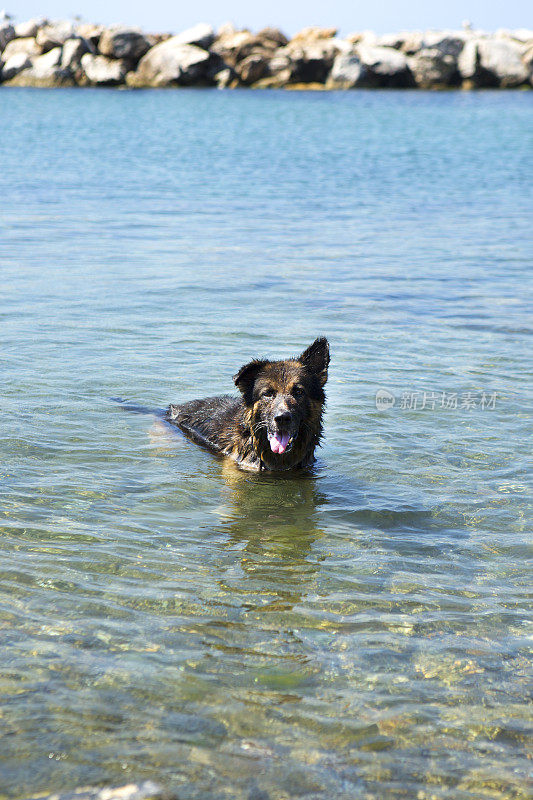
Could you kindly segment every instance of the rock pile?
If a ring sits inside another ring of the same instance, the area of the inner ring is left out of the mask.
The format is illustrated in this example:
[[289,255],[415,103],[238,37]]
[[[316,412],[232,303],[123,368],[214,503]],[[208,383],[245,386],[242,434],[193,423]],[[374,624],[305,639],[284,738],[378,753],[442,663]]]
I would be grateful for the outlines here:
[[290,40],[277,28],[266,28],[256,33],[226,24],[216,32],[209,24],[199,24],[177,35],[144,33],[137,29],[34,19],[15,25],[7,21],[0,22],[0,83],[7,86],[125,86],[137,88],[191,86],[352,89],[357,88],[512,88],[533,86],[533,30],[498,31],[492,34],[474,30],[410,32],[377,36],[371,32],[355,33],[340,39],[335,29],[305,28]]

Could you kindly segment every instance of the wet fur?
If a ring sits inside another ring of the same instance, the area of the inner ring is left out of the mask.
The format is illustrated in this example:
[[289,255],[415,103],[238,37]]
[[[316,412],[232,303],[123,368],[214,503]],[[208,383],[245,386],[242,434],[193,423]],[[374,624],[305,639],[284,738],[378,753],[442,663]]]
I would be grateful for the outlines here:
[[[329,346],[326,339],[320,338],[298,357],[280,361],[254,360],[243,366],[233,378],[241,394],[240,398],[226,395],[190,401],[179,405],[170,405],[167,411],[167,420],[181,429],[189,438],[213,452],[230,457],[243,469],[255,471],[281,471],[309,467],[314,461],[314,452],[322,437],[322,418],[325,402],[324,386],[326,382],[329,362]],[[283,453],[273,453],[269,438],[278,428],[281,411],[287,419],[282,426],[291,436],[289,448]]]

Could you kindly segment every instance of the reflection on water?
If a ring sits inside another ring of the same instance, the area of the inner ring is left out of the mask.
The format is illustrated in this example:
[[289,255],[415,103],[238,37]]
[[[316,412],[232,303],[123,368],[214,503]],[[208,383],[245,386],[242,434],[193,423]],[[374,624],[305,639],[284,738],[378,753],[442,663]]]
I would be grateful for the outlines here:
[[226,489],[217,513],[220,517],[220,531],[228,537],[227,548],[239,553],[241,570],[238,577],[222,580],[221,585],[230,590],[256,596],[255,608],[291,610],[298,601],[313,588],[318,565],[312,554],[313,545],[325,532],[318,526],[320,506],[325,505],[326,499],[318,490],[315,479],[311,476],[275,478],[271,476],[250,476],[238,471],[231,463],[223,462],[222,471]]
[[[364,799],[521,800],[528,795],[527,695],[531,666],[528,650],[528,470],[530,422],[525,405],[530,369],[526,250],[531,225],[525,211],[529,100],[525,93],[283,93],[35,91],[14,89],[2,95],[4,210],[0,243],[2,291],[3,424],[0,429],[0,799],[15,800],[86,784],[120,784],[152,778],[184,800]],[[252,356],[291,356],[323,332],[333,346],[324,445],[312,474],[273,476],[242,473],[193,444],[155,415],[129,413],[108,398],[123,397],[148,408],[234,389],[230,376]],[[488,411],[401,409],[403,391],[497,392],[496,406]],[[378,387],[396,394],[396,406],[380,413],[374,404]]]

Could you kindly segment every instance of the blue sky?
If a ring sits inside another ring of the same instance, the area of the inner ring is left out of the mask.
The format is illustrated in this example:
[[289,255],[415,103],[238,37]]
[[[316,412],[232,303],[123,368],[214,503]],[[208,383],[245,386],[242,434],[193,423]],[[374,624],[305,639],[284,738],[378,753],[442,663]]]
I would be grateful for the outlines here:
[[492,30],[502,27],[514,28],[523,27],[533,28],[533,4],[524,0],[448,0],[444,2],[430,2],[426,0],[409,0],[403,4],[395,0],[377,0],[361,2],[357,0],[270,0],[266,2],[251,2],[247,0],[197,0],[193,3],[175,0],[64,0],[0,0],[0,4],[19,21],[35,16],[47,16],[52,19],[69,18],[78,14],[88,21],[107,23],[118,22],[140,26],[147,30],[177,32],[197,22],[205,21],[217,26],[229,20],[241,27],[256,29],[269,25],[276,25],[290,34],[307,25],[335,26],[344,34],[357,30],[370,29],[380,33],[405,29],[460,27],[463,20],[468,18],[476,27]]

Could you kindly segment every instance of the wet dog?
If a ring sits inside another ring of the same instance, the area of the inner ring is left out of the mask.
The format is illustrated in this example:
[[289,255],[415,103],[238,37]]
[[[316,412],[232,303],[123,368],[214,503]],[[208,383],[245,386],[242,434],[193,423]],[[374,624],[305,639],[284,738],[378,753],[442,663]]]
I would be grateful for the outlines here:
[[282,471],[310,466],[314,461],[314,452],[322,437],[322,418],[325,401],[324,387],[327,380],[330,357],[327,339],[318,337],[299,357],[276,361],[255,359],[243,366],[232,379],[241,393],[241,397],[223,396],[211,397],[169,406],[166,417],[167,421],[179,427],[189,438],[213,452],[230,457],[243,469],[254,471]]

